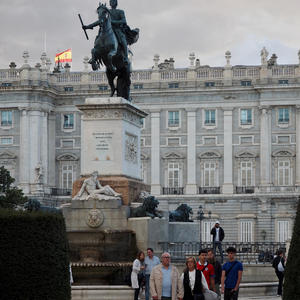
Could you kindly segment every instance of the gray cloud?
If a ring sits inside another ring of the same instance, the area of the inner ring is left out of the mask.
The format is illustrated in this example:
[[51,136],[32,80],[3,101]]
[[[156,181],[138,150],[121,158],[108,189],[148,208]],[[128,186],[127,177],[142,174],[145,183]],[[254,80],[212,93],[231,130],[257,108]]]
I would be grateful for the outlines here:
[[[176,67],[184,67],[188,65],[188,54],[193,51],[203,64],[216,65],[225,65],[224,52],[229,49],[232,53],[232,64],[258,64],[260,60],[259,52],[265,44],[270,53],[277,53],[280,63],[298,63],[297,53],[300,46],[298,30],[300,26],[300,19],[298,15],[300,4],[298,0],[290,0],[280,4],[270,0],[209,0],[171,0],[119,0],[119,7],[125,10],[128,24],[132,27],[139,27],[141,31],[140,40],[133,46],[134,58],[134,68],[147,68],[153,65],[153,54],[159,53],[162,60],[169,57],[174,57]],[[96,12],[98,1],[90,0],[54,0],[50,1],[42,0],[0,0],[0,68],[6,68],[11,61],[15,61],[18,66],[22,65],[22,51],[28,50],[31,58],[30,62],[33,66],[39,59],[44,47],[44,34],[47,34],[47,54],[54,62],[54,57],[57,50],[63,50],[72,47],[73,53],[73,70],[83,70],[82,60],[85,55],[89,56],[97,30],[89,31],[90,40],[86,41],[77,16],[80,12],[86,24],[95,21],[97,17]]]

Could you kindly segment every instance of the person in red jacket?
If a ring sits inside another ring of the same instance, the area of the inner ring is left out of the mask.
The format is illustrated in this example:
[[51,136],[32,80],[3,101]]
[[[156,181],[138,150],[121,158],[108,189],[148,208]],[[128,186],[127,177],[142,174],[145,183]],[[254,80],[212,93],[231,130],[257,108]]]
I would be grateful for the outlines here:
[[201,249],[199,252],[199,260],[197,263],[197,269],[201,271],[202,271],[203,274],[205,278],[209,289],[215,292],[215,277],[214,268],[211,264],[207,262],[207,250],[205,249]]

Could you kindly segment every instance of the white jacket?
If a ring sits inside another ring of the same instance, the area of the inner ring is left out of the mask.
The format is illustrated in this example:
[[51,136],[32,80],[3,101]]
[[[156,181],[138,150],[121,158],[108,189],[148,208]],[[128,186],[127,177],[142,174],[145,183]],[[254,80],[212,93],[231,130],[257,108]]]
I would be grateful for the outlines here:
[[139,260],[137,259],[135,259],[133,263],[133,265],[131,275],[131,280],[132,288],[137,289],[135,288],[139,288],[138,279],[138,274],[141,268],[141,264]]

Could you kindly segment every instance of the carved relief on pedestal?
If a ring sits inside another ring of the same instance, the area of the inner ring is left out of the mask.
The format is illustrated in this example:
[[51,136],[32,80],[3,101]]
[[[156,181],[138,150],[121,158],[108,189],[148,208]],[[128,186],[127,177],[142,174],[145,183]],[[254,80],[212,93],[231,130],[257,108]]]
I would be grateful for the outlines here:
[[102,211],[98,209],[93,209],[89,211],[86,219],[86,223],[89,227],[94,228],[100,227],[103,224],[104,220],[104,215]]
[[138,140],[137,136],[126,133],[125,142],[125,160],[126,160],[132,163],[137,164],[138,160],[137,154],[138,152]]

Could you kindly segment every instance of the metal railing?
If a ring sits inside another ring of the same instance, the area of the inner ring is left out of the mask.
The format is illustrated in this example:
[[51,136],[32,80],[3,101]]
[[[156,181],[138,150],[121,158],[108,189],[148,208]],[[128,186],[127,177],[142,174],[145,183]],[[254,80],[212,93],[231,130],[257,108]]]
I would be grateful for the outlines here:
[[[235,247],[237,251],[236,259],[244,263],[255,264],[263,263],[262,264],[271,262],[277,250],[281,249],[286,250],[286,243],[258,242],[253,243],[239,242],[223,242],[222,245],[224,259],[226,256],[226,252],[225,252],[228,247]],[[183,243],[174,243],[162,242],[158,244],[160,244],[162,252],[169,252],[173,261],[181,262],[185,261],[186,257],[190,256],[194,256],[198,257],[198,253],[200,249],[213,249],[213,242],[201,242],[201,246],[199,242],[191,243],[193,242]],[[217,248],[216,253],[216,258],[220,257],[220,255]]]
[[250,194],[255,192],[255,187],[251,186],[237,186],[236,189],[236,193],[239,194]]
[[199,194],[220,194],[220,187],[199,187]]
[[184,193],[184,188],[182,187],[163,187],[163,195],[174,195],[178,194],[179,195],[183,195]]
[[51,188],[50,191],[50,195],[55,196],[71,196],[72,194],[72,189],[58,188]]

